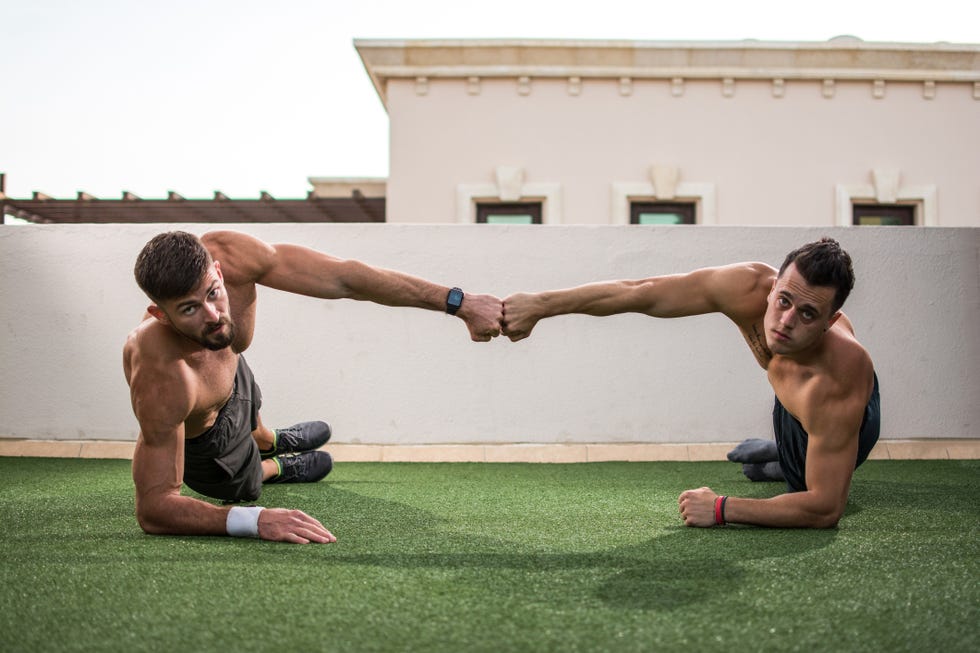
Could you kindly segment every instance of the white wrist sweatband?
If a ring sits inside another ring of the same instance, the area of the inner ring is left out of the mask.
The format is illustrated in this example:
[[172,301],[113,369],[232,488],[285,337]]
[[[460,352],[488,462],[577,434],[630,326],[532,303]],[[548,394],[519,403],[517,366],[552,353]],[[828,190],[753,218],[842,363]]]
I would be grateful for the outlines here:
[[226,520],[226,528],[228,536],[239,537],[258,537],[258,523],[259,515],[265,508],[257,506],[234,506],[229,510]]

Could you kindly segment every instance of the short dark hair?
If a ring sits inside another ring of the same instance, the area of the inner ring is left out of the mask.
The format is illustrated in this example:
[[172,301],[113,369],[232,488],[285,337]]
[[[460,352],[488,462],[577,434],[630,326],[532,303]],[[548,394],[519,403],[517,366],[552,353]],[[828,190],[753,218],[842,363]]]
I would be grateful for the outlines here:
[[842,307],[854,285],[855,277],[850,256],[843,250],[838,242],[831,238],[825,237],[817,241],[801,246],[788,254],[779,270],[780,278],[791,262],[810,285],[835,288],[835,295],[831,311],[836,312]]
[[205,275],[212,262],[212,257],[199,238],[192,234],[181,231],[172,231],[157,235],[146,244],[137,258],[134,270],[137,283],[150,299],[157,302],[175,299],[185,296],[193,290]]

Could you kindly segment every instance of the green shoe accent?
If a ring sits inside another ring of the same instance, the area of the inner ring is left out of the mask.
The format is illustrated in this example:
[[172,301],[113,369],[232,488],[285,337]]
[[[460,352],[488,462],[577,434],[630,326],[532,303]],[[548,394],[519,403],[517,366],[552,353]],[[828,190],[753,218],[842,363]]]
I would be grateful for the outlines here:
[[303,483],[316,482],[328,475],[332,468],[333,463],[330,454],[324,451],[315,450],[313,451],[285,453],[274,458],[279,470],[279,474],[267,480],[266,483]]
[[260,450],[260,458],[264,460],[275,455],[278,450],[278,446],[279,434],[275,429],[271,429],[273,436],[273,445],[271,449],[263,451],[264,450]]

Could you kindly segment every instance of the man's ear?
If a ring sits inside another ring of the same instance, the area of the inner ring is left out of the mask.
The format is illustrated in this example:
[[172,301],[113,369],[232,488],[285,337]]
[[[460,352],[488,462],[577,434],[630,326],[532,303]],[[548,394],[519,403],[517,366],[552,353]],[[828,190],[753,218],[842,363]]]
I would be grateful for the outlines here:
[[157,305],[153,304],[147,307],[147,312],[156,319],[161,322],[165,324],[169,324],[169,320],[165,312]]

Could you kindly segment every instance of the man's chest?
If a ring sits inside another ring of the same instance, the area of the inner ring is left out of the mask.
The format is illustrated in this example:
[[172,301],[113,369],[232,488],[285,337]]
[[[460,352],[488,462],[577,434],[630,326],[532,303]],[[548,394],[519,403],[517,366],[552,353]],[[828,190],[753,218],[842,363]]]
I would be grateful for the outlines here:
[[760,366],[764,369],[768,369],[771,359],[772,361],[773,355],[767,344],[764,333],[764,327],[761,319],[737,325],[746,342]]
[[801,422],[805,422],[809,413],[810,399],[813,391],[813,387],[817,380],[814,371],[803,366],[780,364],[780,358],[776,357],[770,363],[767,369],[767,376],[777,398],[784,408],[794,417]]
[[209,428],[214,424],[221,409],[229,399],[234,389],[237,367],[238,356],[228,351],[228,355],[195,367],[194,371],[196,388],[194,406],[185,423],[185,437],[195,437]]

